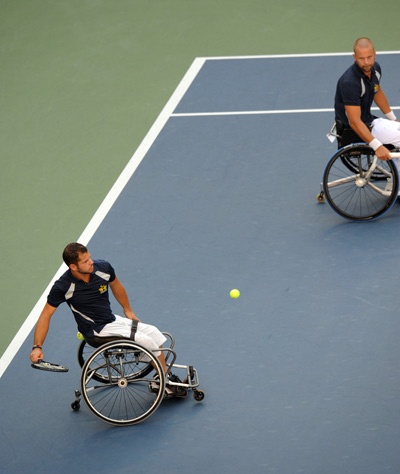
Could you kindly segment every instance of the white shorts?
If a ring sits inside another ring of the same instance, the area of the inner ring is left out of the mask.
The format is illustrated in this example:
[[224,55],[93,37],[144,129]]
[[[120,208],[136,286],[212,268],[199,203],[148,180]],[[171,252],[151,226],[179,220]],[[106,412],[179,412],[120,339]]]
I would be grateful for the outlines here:
[[[377,118],[372,123],[373,126],[371,132],[374,137],[378,139],[381,143],[386,144],[391,144],[400,147],[400,122],[394,121],[389,120],[384,118]],[[400,171],[400,159],[396,158],[394,160]]]
[[372,123],[372,129],[371,134],[376,138],[383,144],[392,144],[396,146],[400,146],[400,122],[390,120],[382,118],[377,118]]
[[[154,326],[139,322],[135,336],[135,341],[147,348],[153,351],[159,348],[168,339]],[[130,338],[131,332],[132,320],[116,315],[115,316],[115,321],[106,325],[98,334],[99,337],[120,336]],[[158,357],[160,353],[160,351],[154,354]]]

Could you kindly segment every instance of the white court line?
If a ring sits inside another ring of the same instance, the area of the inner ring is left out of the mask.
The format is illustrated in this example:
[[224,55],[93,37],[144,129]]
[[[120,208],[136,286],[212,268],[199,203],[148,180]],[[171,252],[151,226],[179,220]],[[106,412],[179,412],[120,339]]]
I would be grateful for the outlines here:
[[[353,52],[335,52],[333,53],[318,53],[292,54],[270,55],[260,55],[238,56],[230,56],[212,57],[198,58],[212,61],[213,60],[220,60],[243,59],[268,59],[291,58],[296,58],[319,57],[346,56],[350,56],[353,55]],[[400,54],[400,51],[377,51],[377,56],[381,55],[396,54]]]
[[[352,53],[323,53],[317,54],[276,55],[260,56],[203,57],[195,59],[173,94],[136,151],[94,215],[77,241],[87,245],[132,176],[170,117],[198,115],[223,115],[263,113],[259,111],[248,112],[205,114],[173,114],[173,112],[199,72],[207,60],[240,59],[321,57],[328,56],[342,56],[351,55]],[[52,279],[34,307],[0,359],[0,379],[35,325],[38,317],[47,299],[47,295],[54,281],[58,279],[65,270],[64,264],[62,264]],[[264,113],[307,113],[304,111],[264,111]],[[400,54],[399,50],[389,52],[380,52],[377,54]],[[331,109],[308,109],[316,112],[327,111],[331,112]],[[396,110],[400,107],[391,107]]]
[[[87,245],[119,196],[163,128],[174,110],[199,72],[203,65],[205,60],[201,58],[196,58],[181,81],[162,111],[117,180],[77,241],[85,245]],[[0,379],[35,325],[38,317],[47,300],[47,296],[53,284],[62,274],[66,270],[66,266],[62,264],[42,295],[0,359]]]
[[[242,111],[220,112],[210,112],[188,113],[175,113],[171,114],[171,117],[190,117],[213,116],[224,116],[247,115],[258,115],[281,114],[294,114],[299,113],[303,114],[308,113],[327,113],[325,112],[333,113],[335,108],[322,108],[320,109],[299,109],[277,110],[270,110],[248,111]],[[391,110],[396,110],[400,109],[400,106],[391,106]],[[377,111],[381,110],[377,107],[372,107],[371,110]]]
[[329,112],[333,112],[334,109],[325,108],[327,109],[303,109],[281,110],[270,110],[248,111],[243,111],[221,112],[210,112],[188,113],[174,113],[170,116],[175,117],[184,117],[207,116],[220,116],[243,115],[255,115],[278,114],[285,114],[306,113]]

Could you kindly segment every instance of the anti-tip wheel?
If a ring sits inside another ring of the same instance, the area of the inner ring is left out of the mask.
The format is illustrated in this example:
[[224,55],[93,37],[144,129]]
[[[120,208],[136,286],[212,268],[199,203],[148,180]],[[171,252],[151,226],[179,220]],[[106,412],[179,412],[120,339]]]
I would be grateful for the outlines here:
[[203,400],[205,396],[204,392],[200,390],[196,390],[195,392],[194,390],[193,396],[196,401],[201,401]]
[[80,408],[80,403],[79,401],[75,401],[71,403],[71,407],[74,411],[78,411]]
[[320,203],[324,203],[325,201],[325,194],[322,192],[320,192],[316,197],[317,201]]

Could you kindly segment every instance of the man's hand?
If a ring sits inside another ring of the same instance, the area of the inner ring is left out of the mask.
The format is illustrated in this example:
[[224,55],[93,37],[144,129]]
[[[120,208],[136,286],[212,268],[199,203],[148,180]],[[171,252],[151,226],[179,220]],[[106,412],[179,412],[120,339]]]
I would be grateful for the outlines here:
[[33,363],[36,363],[39,359],[43,359],[43,353],[41,349],[40,348],[36,348],[34,349],[33,349],[30,355],[30,358]]
[[132,310],[124,310],[124,313],[126,317],[127,318],[131,320],[138,320],[140,322],[139,318],[136,317]]
[[390,160],[391,158],[390,152],[385,146],[381,145],[380,147],[375,150],[375,154],[378,158],[379,160],[386,161]]

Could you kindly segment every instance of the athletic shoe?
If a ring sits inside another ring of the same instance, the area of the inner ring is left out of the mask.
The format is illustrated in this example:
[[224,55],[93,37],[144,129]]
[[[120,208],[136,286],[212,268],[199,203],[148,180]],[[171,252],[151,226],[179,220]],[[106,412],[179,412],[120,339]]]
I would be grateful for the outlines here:
[[[171,374],[167,374],[166,380],[166,384],[164,396],[165,399],[178,398],[185,398],[188,396],[188,392],[186,388],[176,385],[170,385],[169,382],[178,383],[182,383],[178,376]],[[152,392],[157,393],[159,389],[159,383],[157,379],[154,380],[149,383],[149,390]]]
[[166,392],[169,391],[169,398],[185,398],[188,396],[188,392],[186,387],[179,386],[177,385],[170,385],[169,382],[178,383],[182,384],[182,382],[179,378],[179,377],[171,373],[168,373],[166,379]]

